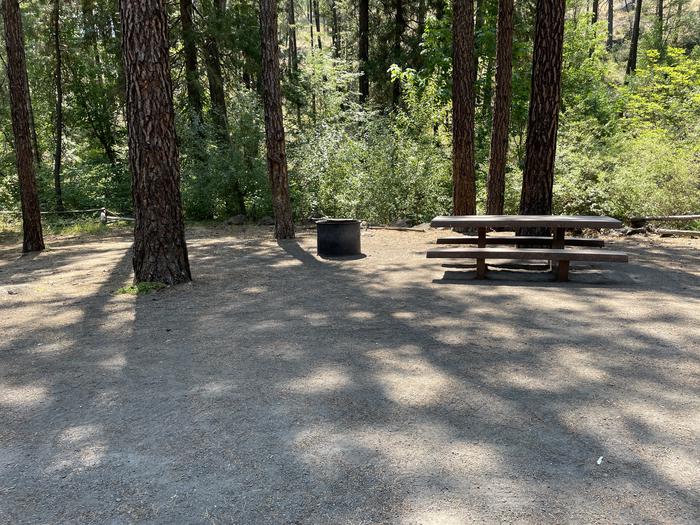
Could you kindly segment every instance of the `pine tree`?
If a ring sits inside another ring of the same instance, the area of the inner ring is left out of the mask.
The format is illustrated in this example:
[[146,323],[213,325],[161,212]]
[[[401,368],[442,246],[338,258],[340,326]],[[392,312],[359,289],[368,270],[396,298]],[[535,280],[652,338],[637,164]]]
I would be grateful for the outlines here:
[[165,0],[120,0],[122,32],[122,51],[124,60],[129,152],[129,164],[132,176],[132,190],[135,220],[133,258],[135,282],[160,282],[170,285],[190,281],[191,276],[185,239],[179,183],[180,173],[173,101],[173,94],[169,63],[168,24]]

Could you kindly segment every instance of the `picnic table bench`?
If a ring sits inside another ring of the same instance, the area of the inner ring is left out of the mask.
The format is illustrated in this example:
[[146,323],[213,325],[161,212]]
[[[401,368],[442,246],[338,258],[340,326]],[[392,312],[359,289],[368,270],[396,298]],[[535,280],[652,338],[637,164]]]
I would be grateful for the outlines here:
[[[549,260],[558,281],[568,281],[570,261],[628,262],[628,255],[623,252],[595,249],[604,246],[604,240],[572,237],[565,237],[566,230],[614,228],[620,228],[623,224],[616,219],[604,216],[507,215],[472,215],[468,216],[436,216],[431,222],[432,227],[450,227],[462,230],[475,228],[478,236],[468,235],[439,238],[437,244],[475,244],[476,248],[440,248],[432,249],[427,252],[427,258],[472,258],[477,260],[477,279],[486,279],[487,266],[486,259]],[[526,228],[547,228],[552,232],[552,236],[487,236],[487,230],[504,229],[518,230]],[[486,245],[514,245],[512,248],[493,248]],[[588,249],[567,249],[567,246],[580,246]]]

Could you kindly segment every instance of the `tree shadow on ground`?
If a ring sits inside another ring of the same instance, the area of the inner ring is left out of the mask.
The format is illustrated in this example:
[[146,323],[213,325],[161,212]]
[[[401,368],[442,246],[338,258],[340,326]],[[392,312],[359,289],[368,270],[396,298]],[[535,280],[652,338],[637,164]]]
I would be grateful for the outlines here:
[[[697,280],[693,273],[669,266],[682,257],[687,268],[698,268],[698,255],[663,250],[617,271],[640,277],[629,281],[613,274],[606,285],[586,283],[454,286],[431,282],[441,270],[412,255],[375,263],[376,243],[362,261],[325,261],[312,254],[310,238],[276,243],[262,239],[198,238],[189,243],[195,283],[137,298],[111,295],[131,275],[127,247],[85,251],[80,247],[46,257],[32,270],[35,280],[47,279],[48,272],[83,264],[79,275],[92,274],[109,260],[109,267],[83,296],[16,299],[0,306],[9,334],[0,345],[0,403],[4,424],[0,432],[0,522],[91,521],[285,523],[529,521],[693,522],[700,518],[696,478],[698,373]],[[28,284],[20,263],[9,264],[13,282]],[[59,316],[55,322],[46,317],[47,308]],[[672,288],[666,278],[684,284]]]

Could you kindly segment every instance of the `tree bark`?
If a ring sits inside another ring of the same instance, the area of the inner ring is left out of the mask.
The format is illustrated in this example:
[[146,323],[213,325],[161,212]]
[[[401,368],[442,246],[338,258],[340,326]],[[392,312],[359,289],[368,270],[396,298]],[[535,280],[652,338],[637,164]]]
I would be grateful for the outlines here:
[[631,38],[629,54],[626,70],[626,74],[629,75],[636,70],[637,61],[638,45],[640,30],[640,24],[642,5],[642,0],[636,0],[635,13],[634,21]]
[[11,113],[17,172],[18,172],[23,223],[23,253],[44,250],[39,200],[36,182],[36,169],[34,163],[29,110],[29,92],[21,15],[18,0],[5,0],[3,12],[7,58],[7,69],[9,85]]
[[369,96],[369,70],[368,66],[369,60],[369,0],[359,0],[359,66],[360,74],[359,81],[360,103],[365,103]]
[[133,260],[135,282],[161,282],[169,285],[190,281],[191,276],[185,239],[180,190],[180,171],[174,114],[172,84],[169,65],[168,24],[165,0],[119,0],[122,28],[122,48],[125,72],[129,155],[135,218]]
[[514,7],[513,0],[500,0],[498,7],[496,73],[496,91],[494,99],[494,107],[489,168],[487,187],[487,214],[502,215],[504,207],[505,175],[508,149],[511,99],[512,95],[512,65],[513,11]]
[[552,194],[560,101],[562,57],[565,8],[565,0],[538,0],[537,5],[530,100],[526,147],[526,155],[520,206],[520,214],[552,214]]
[[54,164],[53,172],[56,207],[57,211],[63,211],[64,207],[62,198],[61,177],[62,151],[63,125],[63,93],[62,70],[62,60],[60,36],[60,0],[53,0],[53,6],[52,17],[54,48],[55,54],[55,69],[54,74],[56,99],[55,100],[55,110],[54,135],[55,141]]
[[597,23],[599,15],[599,0],[593,0],[592,7],[592,13],[591,20],[593,24]]
[[316,31],[318,46],[319,49],[322,49],[322,43],[320,33],[321,33],[320,22],[320,15],[319,0],[313,0],[313,13],[315,21],[316,27]]
[[[226,104],[226,99],[218,38],[212,28],[213,21],[209,20],[209,27],[205,45],[206,49],[205,55],[211,107],[211,115],[218,141],[222,144],[228,144],[230,139],[229,134],[229,128]],[[214,0],[214,6],[213,15],[218,21],[223,15],[223,5],[222,0]]]
[[260,0],[260,9],[263,89],[264,93],[264,104],[268,173],[271,187],[273,208],[275,217],[275,238],[280,239],[294,238],[295,234],[290,200],[282,106],[280,83],[279,52],[277,36],[277,7],[276,0]]
[[608,0],[607,23],[607,37],[606,48],[608,51],[612,51],[613,39],[613,30],[614,8],[614,4],[613,0]]
[[296,34],[295,7],[295,0],[288,0],[288,13],[289,39],[288,44],[290,60],[289,64],[291,73],[295,73],[298,69],[298,54]]
[[474,7],[473,0],[453,0],[453,87],[453,215],[471,215],[476,213],[475,160],[475,130],[475,91],[476,69],[474,47]]
[[196,39],[196,34],[193,21],[193,9],[192,0],[180,0],[179,4],[180,8],[180,15],[185,62],[185,72],[188,102],[192,123],[198,126],[202,123],[202,110],[203,106],[202,97],[202,90],[199,78]]

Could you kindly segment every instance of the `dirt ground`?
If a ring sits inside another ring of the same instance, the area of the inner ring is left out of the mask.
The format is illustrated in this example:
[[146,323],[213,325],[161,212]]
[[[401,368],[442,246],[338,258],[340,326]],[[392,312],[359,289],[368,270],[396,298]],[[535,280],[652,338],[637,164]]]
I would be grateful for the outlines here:
[[700,523],[700,239],[611,238],[613,246],[630,252],[631,264],[573,265],[571,283],[549,283],[547,274],[526,275],[516,270],[495,271],[487,282],[470,280],[474,268],[443,267],[440,260],[426,260],[425,251],[439,234],[372,230],[363,234],[364,259],[326,261],[317,257],[312,233],[279,244],[260,228],[224,227],[188,232],[194,283],[139,297],[113,294],[130,280],[129,236],[54,238],[41,255],[19,257],[17,245],[0,245],[0,523],[129,523],[352,524],[561,523]]

